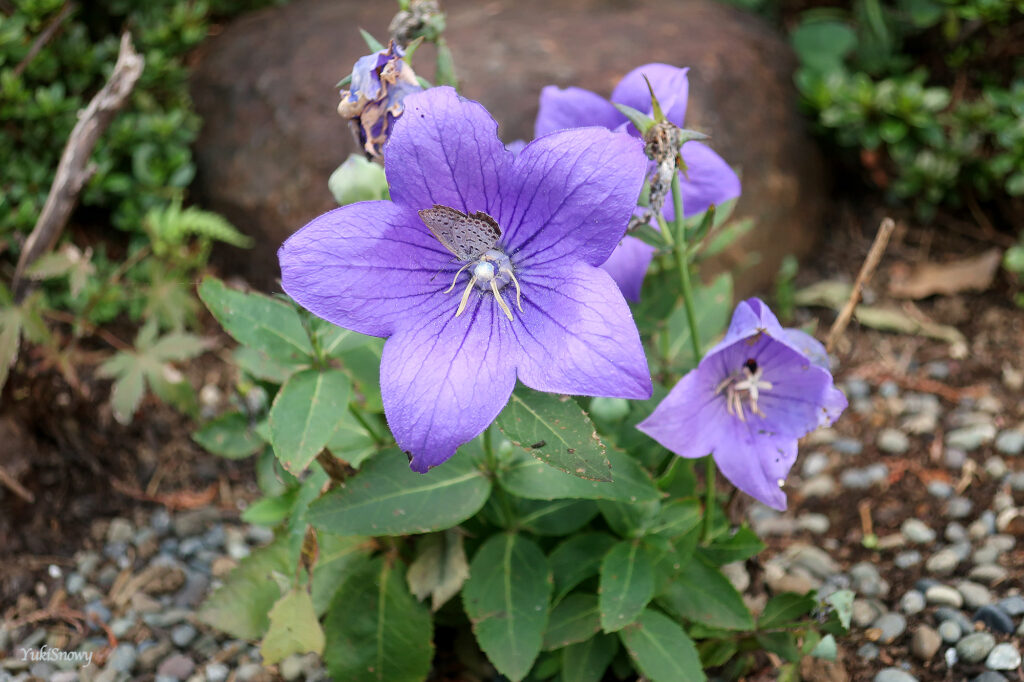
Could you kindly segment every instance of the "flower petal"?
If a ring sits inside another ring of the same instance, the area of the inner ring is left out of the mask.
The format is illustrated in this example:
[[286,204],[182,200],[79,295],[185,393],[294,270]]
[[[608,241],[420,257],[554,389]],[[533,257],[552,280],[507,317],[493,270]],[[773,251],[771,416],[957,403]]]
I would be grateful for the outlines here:
[[452,257],[428,231],[415,212],[385,201],[371,201],[348,205],[319,216],[291,236],[278,251],[284,290],[301,305],[320,317],[342,327],[373,336],[387,336],[394,332],[400,322],[415,314],[449,285]]
[[392,201],[418,211],[437,204],[447,206],[466,213],[484,211],[496,218],[500,212],[500,188],[507,177],[513,157],[497,137],[497,124],[482,105],[459,96],[452,87],[434,87],[404,99],[405,112],[398,121],[384,152],[386,173]]
[[643,399],[650,397],[652,390],[650,374],[636,327],[627,305],[610,276],[604,271],[582,263],[523,269],[521,276],[524,309],[513,329],[520,346],[518,372],[520,380],[529,387],[542,391],[568,394]]
[[637,428],[653,438],[666,448],[680,456],[688,458],[697,458],[713,453],[721,439],[720,431],[727,417],[724,400],[714,394],[714,377],[699,367],[684,376],[646,419],[638,424]]
[[516,262],[539,264],[569,257],[597,266],[606,261],[624,234],[643,184],[647,163],[640,141],[622,133],[614,133],[602,128],[590,127],[557,132],[539,138],[528,144],[515,160],[511,182],[503,187],[503,209],[499,223],[504,229],[503,243],[513,252],[518,251]]
[[639,301],[643,282],[647,270],[653,258],[655,248],[634,237],[626,236],[614,250],[609,258],[600,267],[610,274],[627,300]]
[[798,447],[796,438],[772,437],[757,433],[750,425],[737,422],[729,425],[733,433],[725,438],[728,446],[717,447],[714,458],[722,474],[739,489],[770,507],[782,511],[786,510],[786,496],[781,486],[796,460]]
[[[682,155],[688,171],[680,177],[683,196],[684,216],[689,217],[705,211],[712,204],[719,205],[740,195],[741,189],[739,178],[729,165],[715,152],[708,146],[696,141],[692,141],[682,145]],[[671,200],[666,202],[671,214]]]
[[448,459],[458,447],[481,433],[496,417],[507,402],[515,384],[515,350],[507,322],[490,296],[478,296],[459,318],[454,316],[457,300],[442,301],[432,315],[426,315],[394,334],[385,344],[381,364],[381,393],[389,426],[399,446],[412,456],[411,469],[422,473]]
[[[747,339],[756,336],[762,332],[766,332],[771,336],[778,339],[785,339],[785,333],[777,318],[763,301],[755,297],[739,302],[735,309],[725,336],[720,342],[706,353],[706,357],[713,355],[743,339]],[[736,371],[740,366],[735,366],[730,371]]]
[[605,99],[590,91],[574,87],[562,89],[555,86],[546,86],[541,91],[538,114],[535,123],[535,138],[555,131],[588,126],[597,126],[614,129],[625,121],[626,117]]
[[644,78],[646,76],[668,120],[678,126],[683,126],[688,96],[688,68],[680,68],[661,63],[652,63],[638,67],[630,72],[621,80],[612,93],[611,100],[631,107],[645,113],[653,112],[650,91]]

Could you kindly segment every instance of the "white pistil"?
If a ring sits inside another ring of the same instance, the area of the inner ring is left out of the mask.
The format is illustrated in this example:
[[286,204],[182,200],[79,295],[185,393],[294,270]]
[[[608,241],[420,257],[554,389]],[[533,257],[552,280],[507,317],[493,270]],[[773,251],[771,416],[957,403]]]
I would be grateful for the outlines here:
[[[760,410],[758,403],[760,392],[773,389],[772,383],[762,379],[763,370],[754,363],[749,361],[739,373],[731,375],[725,379],[716,387],[715,394],[726,393],[726,406],[728,414],[736,416],[741,422],[747,421],[741,393],[746,392],[750,411],[754,414],[763,418],[767,416]],[[750,368],[749,364],[754,364],[754,370]]]

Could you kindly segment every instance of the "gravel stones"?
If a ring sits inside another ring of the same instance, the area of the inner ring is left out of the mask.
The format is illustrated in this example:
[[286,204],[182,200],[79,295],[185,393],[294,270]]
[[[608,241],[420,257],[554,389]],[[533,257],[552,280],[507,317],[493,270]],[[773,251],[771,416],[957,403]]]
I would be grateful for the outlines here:
[[909,541],[916,544],[929,544],[935,541],[937,535],[935,531],[922,521],[915,518],[908,518],[902,524],[900,530],[904,537]]
[[923,661],[928,661],[932,659],[938,651],[942,644],[943,639],[936,630],[926,625],[919,625],[914,630],[911,638],[910,647],[910,651],[914,656]]
[[949,575],[955,570],[961,559],[958,553],[950,548],[945,548],[935,553],[926,561],[925,568],[928,572],[937,575]]
[[1018,594],[1012,595],[1000,600],[997,604],[998,607],[1009,615],[1013,617],[1024,615],[1024,596]]
[[192,674],[195,669],[195,663],[190,657],[179,653],[170,656],[163,661],[157,670],[157,675],[178,680],[182,680],[186,679]]
[[899,605],[902,612],[908,615],[912,615],[923,611],[926,604],[925,596],[920,591],[914,590],[909,590],[901,597]]
[[1001,431],[995,441],[995,449],[1002,454],[1011,455],[1018,455],[1024,452],[1024,431],[1017,429]]
[[925,596],[927,603],[931,605],[948,606],[955,608],[960,608],[963,604],[963,597],[957,590],[945,585],[935,585],[927,589]]
[[905,671],[898,668],[889,667],[882,670],[877,673],[873,679],[873,682],[917,682],[917,678]]
[[954,620],[947,620],[940,622],[937,631],[943,641],[950,644],[955,644],[962,636],[963,632],[958,623]]
[[996,427],[990,422],[984,422],[955,429],[947,433],[946,438],[947,446],[970,452],[995,439],[996,435]]
[[995,646],[989,653],[985,662],[986,667],[995,670],[1014,670],[1021,666],[1022,658],[1020,653],[1013,644],[1007,643],[1002,643]]
[[977,609],[981,607],[992,603],[993,599],[990,591],[982,585],[968,581],[964,581],[957,586],[957,590],[963,598],[963,602],[966,607],[970,609]]
[[883,614],[872,623],[872,627],[881,630],[878,641],[883,644],[889,644],[902,636],[906,629],[907,623],[906,618],[901,614],[893,612]]
[[996,632],[1008,634],[1012,633],[1014,629],[1013,621],[1007,613],[998,607],[991,605],[987,605],[981,607],[975,611],[972,617],[974,621],[983,623],[987,627]]
[[996,644],[995,639],[992,635],[986,632],[977,632],[968,635],[959,641],[956,646],[956,652],[960,660],[970,663],[978,663],[985,659],[994,648]]
[[910,443],[908,436],[900,430],[893,428],[885,428],[879,434],[876,442],[879,449],[886,453],[895,454],[900,454],[904,453],[909,449]]

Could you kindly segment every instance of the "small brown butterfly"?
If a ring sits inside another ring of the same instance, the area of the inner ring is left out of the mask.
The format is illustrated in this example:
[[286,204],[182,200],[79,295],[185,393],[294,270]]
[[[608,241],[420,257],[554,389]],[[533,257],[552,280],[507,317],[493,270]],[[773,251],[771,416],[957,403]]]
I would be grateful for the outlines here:
[[433,208],[418,211],[421,219],[438,241],[461,261],[469,261],[478,259],[495,246],[502,233],[496,221],[485,212],[478,211],[470,215],[444,205],[434,205]]

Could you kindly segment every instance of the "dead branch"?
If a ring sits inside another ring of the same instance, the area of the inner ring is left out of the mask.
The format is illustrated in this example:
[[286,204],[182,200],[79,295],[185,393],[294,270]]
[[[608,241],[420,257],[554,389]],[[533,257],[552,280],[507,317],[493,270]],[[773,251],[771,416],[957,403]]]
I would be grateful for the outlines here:
[[875,238],[856,279],[849,298],[844,307],[830,329],[826,342],[826,352],[831,352],[835,343],[845,330],[848,325],[861,296],[864,285],[870,280],[885,250],[896,225],[891,218],[886,217],[881,223]]
[[26,241],[17,265],[12,285],[16,301],[21,301],[27,292],[26,270],[38,257],[52,249],[64,228],[85,184],[96,171],[96,165],[88,162],[98,140],[129,96],[143,70],[144,60],[134,49],[129,32],[121,37],[119,54],[110,78],[81,113],[62,154],[50,192],[34,228]]
[[7,488],[30,504],[35,502],[34,495],[28,490],[16,479],[0,465],[0,484]]

